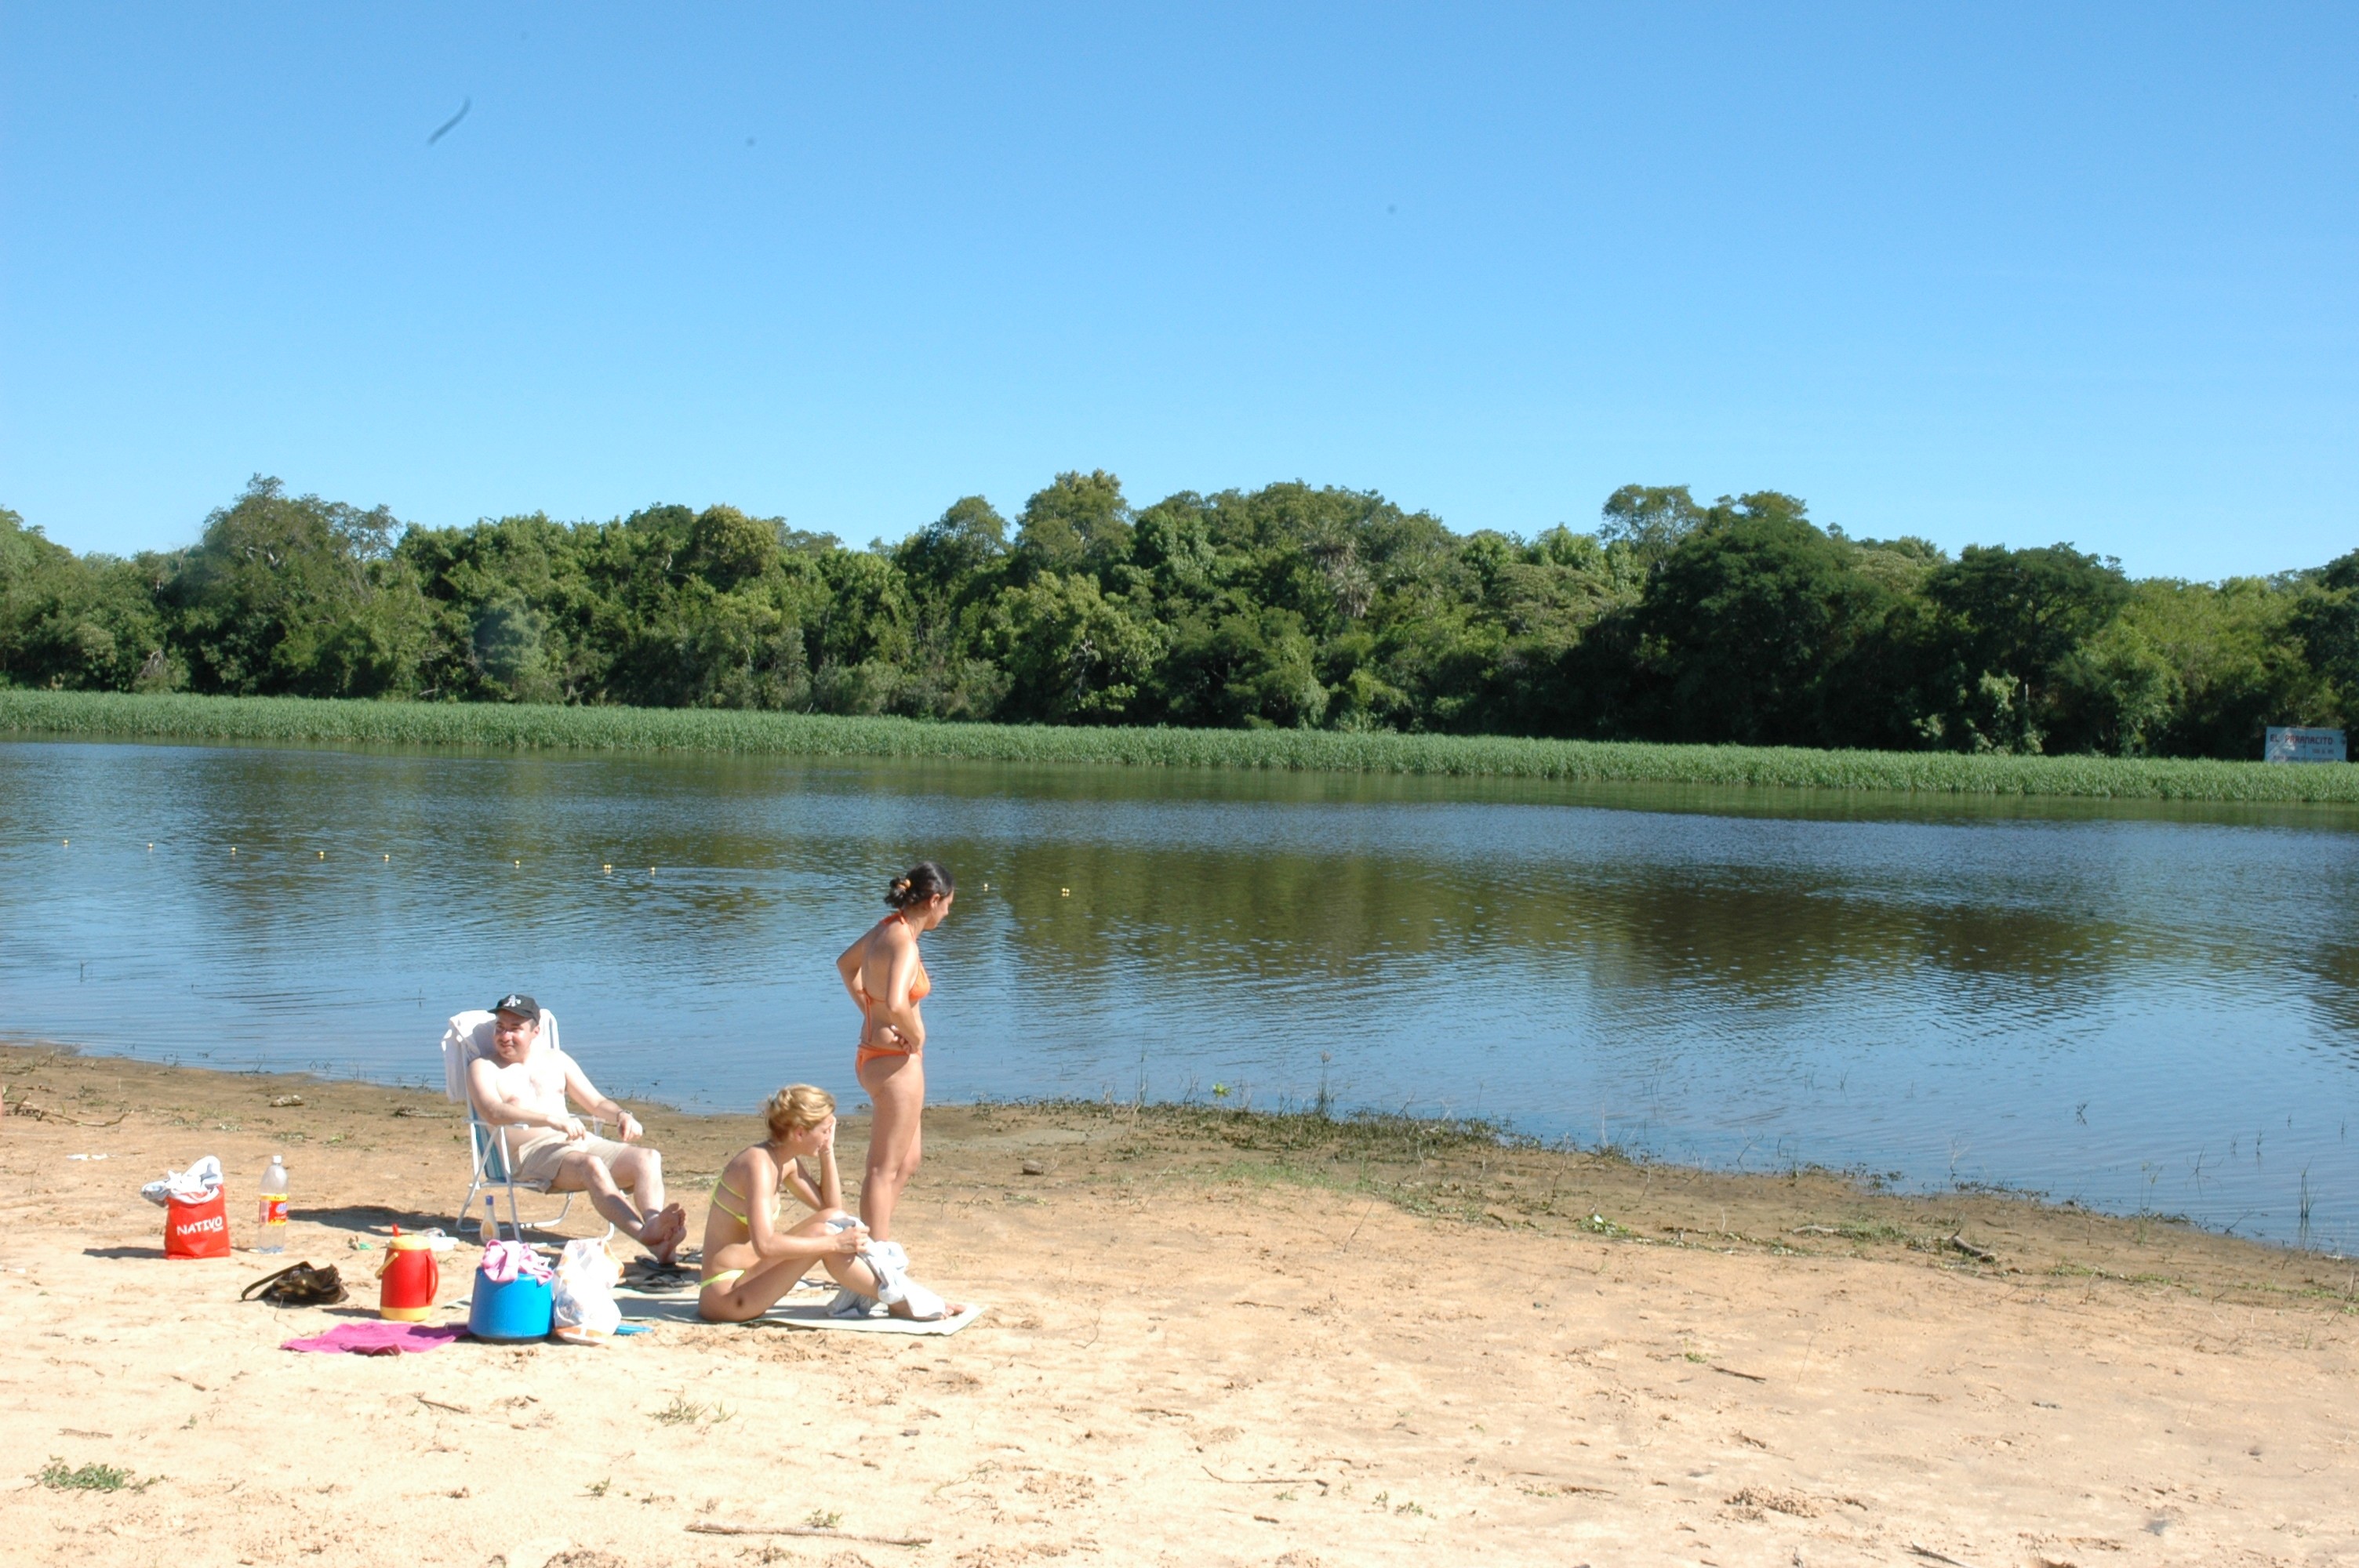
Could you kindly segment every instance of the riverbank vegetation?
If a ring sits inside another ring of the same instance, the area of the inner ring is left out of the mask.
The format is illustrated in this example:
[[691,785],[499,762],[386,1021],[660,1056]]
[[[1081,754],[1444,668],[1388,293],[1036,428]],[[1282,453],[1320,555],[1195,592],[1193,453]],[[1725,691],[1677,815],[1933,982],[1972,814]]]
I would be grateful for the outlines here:
[[762,752],[796,755],[1351,772],[1545,779],[1578,783],[1791,787],[1996,795],[2277,803],[2359,803],[2359,769],[2204,760],[1879,752],[1274,730],[1228,730],[963,723],[729,710],[397,702],[0,689],[0,734],[90,735],[169,740]]
[[[0,684],[42,691],[404,699],[377,717],[338,708],[156,708],[152,723],[119,705],[42,709],[156,731],[471,739],[495,744],[654,744],[1535,773],[1549,776],[1851,784],[1866,772],[1897,788],[1976,788],[2016,773],[1963,765],[1969,758],[2256,758],[2266,724],[2343,722],[2359,709],[2359,552],[2313,570],[2212,584],[2138,579],[2070,546],[1970,546],[1953,558],[1923,540],[1857,538],[1812,523],[1801,500],[1767,491],[1701,505],[1683,488],[1626,487],[1608,498],[1593,532],[1459,533],[1368,492],[1288,484],[1131,505],[1109,473],[1062,473],[1008,522],[978,496],[960,500],[898,545],[858,547],[727,507],[655,506],[612,522],[560,523],[539,514],[432,529],[255,480],[182,550],[128,558],[75,555],[0,509]],[[788,717],[1016,725],[960,739],[949,725],[842,727]],[[1506,740],[1682,743],[1680,751],[1520,746]],[[2066,768],[2038,774],[2101,781],[2068,793],[2157,793]],[[1751,761],[1692,745],[1813,749]],[[624,709],[696,709],[670,721]]]

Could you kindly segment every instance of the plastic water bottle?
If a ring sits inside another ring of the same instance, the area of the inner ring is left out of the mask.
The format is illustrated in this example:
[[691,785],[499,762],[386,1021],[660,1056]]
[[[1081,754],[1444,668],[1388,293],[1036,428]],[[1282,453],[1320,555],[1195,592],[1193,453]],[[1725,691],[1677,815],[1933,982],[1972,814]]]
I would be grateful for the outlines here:
[[260,1180],[257,1252],[276,1254],[285,1250],[288,1217],[288,1176],[281,1156],[275,1154]]

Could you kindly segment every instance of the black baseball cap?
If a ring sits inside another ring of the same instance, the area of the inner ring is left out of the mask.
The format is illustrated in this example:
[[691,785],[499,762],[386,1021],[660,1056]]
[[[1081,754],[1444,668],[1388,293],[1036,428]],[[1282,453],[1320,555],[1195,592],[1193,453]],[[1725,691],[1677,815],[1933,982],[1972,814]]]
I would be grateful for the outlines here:
[[495,1012],[512,1012],[538,1021],[541,1010],[535,999],[526,994],[512,991],[492,1005],[491,1011]]

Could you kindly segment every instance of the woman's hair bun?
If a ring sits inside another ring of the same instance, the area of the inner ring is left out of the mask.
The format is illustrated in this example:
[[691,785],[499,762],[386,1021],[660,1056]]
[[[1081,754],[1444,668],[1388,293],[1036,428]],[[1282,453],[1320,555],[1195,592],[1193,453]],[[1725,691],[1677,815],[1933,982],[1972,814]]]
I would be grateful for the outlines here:
[[954,883],[949,872],[938,864],[929,860],[919,862],[891,881],[886,901],[888,906],[897,909],[906,908],[955,892]]

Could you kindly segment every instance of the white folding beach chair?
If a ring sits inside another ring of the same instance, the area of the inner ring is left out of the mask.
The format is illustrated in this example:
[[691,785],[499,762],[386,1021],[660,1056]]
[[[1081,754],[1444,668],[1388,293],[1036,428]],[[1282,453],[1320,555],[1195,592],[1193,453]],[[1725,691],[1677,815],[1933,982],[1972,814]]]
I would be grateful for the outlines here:
[[[441,1044],[446,1077],[446,1095],[466,1109],[471,1158],[471,1184],[458,1217],[462,1229],[471,1219],[476,1197],[492,1187],[505,1187],[507,1195],[511,1227],[519,1240],[524,1231],[516,1196],[519,1188],[547,1196],[548,1183],[517,1180],[510,1169],[500,1130],[483,1119],[467,1087],[468,1065],[474,1058],[493,1054],[494,1013],[473,1009],[451,1017]],[[543,1039],[550,1048],[559,1046],[558,1024],[553,1013],[543,1008],[540,1016]],[[566,1220],[574,1194],[561,1194],[563,1203],[555,1217],[534,1223],[534,1228],[549,1229]],[[603,1120],[589,1119],[592,1131],[603,1133]]]

